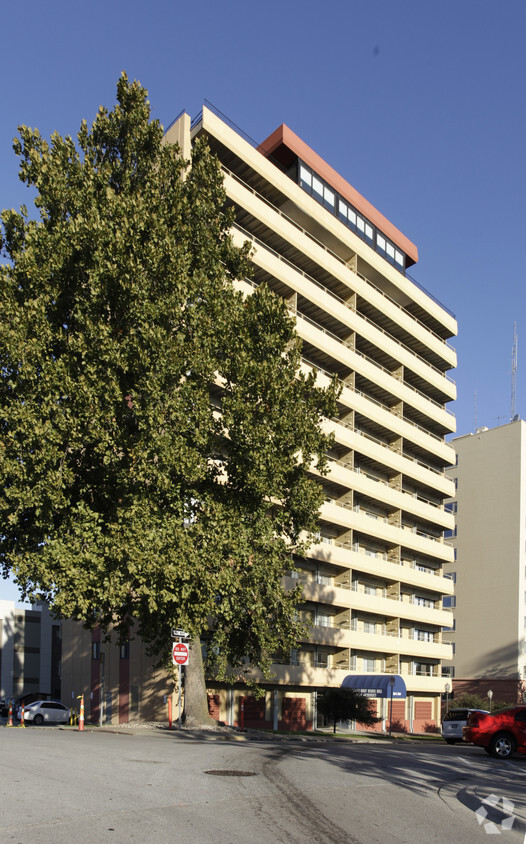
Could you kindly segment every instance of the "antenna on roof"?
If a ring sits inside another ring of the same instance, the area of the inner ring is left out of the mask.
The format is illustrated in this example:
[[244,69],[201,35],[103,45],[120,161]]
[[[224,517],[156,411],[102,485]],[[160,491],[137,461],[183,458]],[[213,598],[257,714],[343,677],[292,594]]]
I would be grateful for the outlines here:
[[475,389],[474,394],[474,432],[478,431],[477,430],[478,424],[477,401],[477,392]]
[[517,341],[516,322],[514,322],[513,335],[512,357],[511,380],[511,421],[515,421],[517,417],[516,410],[516,390],[517,368]]

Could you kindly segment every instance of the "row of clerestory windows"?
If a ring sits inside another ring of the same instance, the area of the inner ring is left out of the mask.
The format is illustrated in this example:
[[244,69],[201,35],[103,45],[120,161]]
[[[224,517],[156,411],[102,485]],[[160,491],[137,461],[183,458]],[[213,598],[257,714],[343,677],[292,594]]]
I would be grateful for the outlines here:
[[312,170],[300,161],[298,169],[298,182],[300,186],[342,222],[390,263],[401,272],[405,272],[405,255],[368,220],[338,194]]

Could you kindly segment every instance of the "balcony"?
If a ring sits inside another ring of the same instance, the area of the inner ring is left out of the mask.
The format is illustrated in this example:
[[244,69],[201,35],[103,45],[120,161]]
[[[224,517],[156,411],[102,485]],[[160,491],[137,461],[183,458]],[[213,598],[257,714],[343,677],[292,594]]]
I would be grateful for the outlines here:
[[400,546],[420,554],[446,562],[454,562],[454,552],[452,548],[443,542],[440,537],[429,534],[422,530],[391,525],[386,517],[371,518],[351,505],[331,499],[322,504],[321,515],[322,519],[342,528],[353,529],[364,535],[393,546]]
[[285,285],[291,290],[305,297],[311,305],[333,320],[337,320],[341,327],[353,331],[375,345],[410,369],[414,369],[432,385],[444,392],[444,400],[455,398],[455,383],[445,370],[449,364],[444,361],[442,370],[364,314],[357,312],[353,304],[298,267],[283,255],[237,224],[234,227],[241,237],[235,239],[240,241],[249,239],[255,247],[252,259],[257,268],[261,268],[265,274]]
[[[407,418],[399,416],[387,405],[358,389],[349,387],[345,382],[340,380],[342,391],[339,400],[341,404],[371,420],[393,434],[403,437],[429,453],[440,458],[445,465],[452,465],[455,460],[454,450],[449,444],[445,442],[443,437]],[[302,358],[302,367],[305,372],[313,371],[318,373],[318,381],[320,386],[327,386],[332,379],[334,374],[322,368],[312,361]]]
[[312,644],[341,648],[348,647],[373,653],[386,654],[405,654],[413,658],[447,660],[452,659],[452,649],[450,644],[436,642],[432,643],[422,642],[404,637],[396,633],[391,634],[367,633],[361,630],[354,631],[341,628],[324,628],[312,627],[308,641]]
[[[270,232],[280,232],[291,247],[295,244],[299,255],[307,257],[318,266],[329,269],[334,278],[345,278],[348,272],[353,272],[355,279],[352,286],[357,294],[385,315],[390,321],[390,325],[401,331],[405,331],[412,337],[416,337],[426,346],[455,366],[455,353],[448,341],[398,303],[375,283],[364,275],[348,268],[348,250],[345,258],[339,255],[318,239],[299,222],[274,205],[225,166],[223,170],[227,195],[243,212],[236,223],[248,232],[249,238],[257,237],[266,229]],[[257,229],[247,230],[247,225],[251,225],[251,220],[258,222]],[[335,230],[340,231],[340,222],[334,217]],[[283,184],[280,173],[280,191],[290,186]],[[454,320],[446,318],[448,324],[454,325]],[[304,221],[310,220],[314,215],[308,214]],[[391,267],[386,267],[388,275]],[[315,202],[313,212],[317,211]],[[455,333],[456,329],[447,333]]]

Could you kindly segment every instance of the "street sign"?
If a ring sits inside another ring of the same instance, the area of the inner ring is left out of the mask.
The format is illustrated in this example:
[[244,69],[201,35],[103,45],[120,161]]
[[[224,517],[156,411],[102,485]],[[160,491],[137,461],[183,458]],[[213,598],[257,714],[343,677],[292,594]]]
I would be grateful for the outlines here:
[[188,664],[189,655],[189,651],[188,647],[185,643],[179,642],[172,645],[172,654],[173,664],[179,666]]
[[171,634],[172,638],[189,638],[189,633],[183,630],[175,628],[171,628]]

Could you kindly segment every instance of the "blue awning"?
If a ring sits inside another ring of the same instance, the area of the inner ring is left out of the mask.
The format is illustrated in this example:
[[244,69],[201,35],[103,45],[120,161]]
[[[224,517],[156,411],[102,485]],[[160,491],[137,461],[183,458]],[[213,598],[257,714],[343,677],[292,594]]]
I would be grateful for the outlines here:
[[342,683],[342,688],[350,688],[358,691],[365,696],[379,698],[391,698],[391,687],[390,680],[394,679],[394,685],[392,688],[392,695],[393,699],[406,699],[406,686],[404,681],[400,675],[386,674],[388,675],[349,675],[345,677]]

